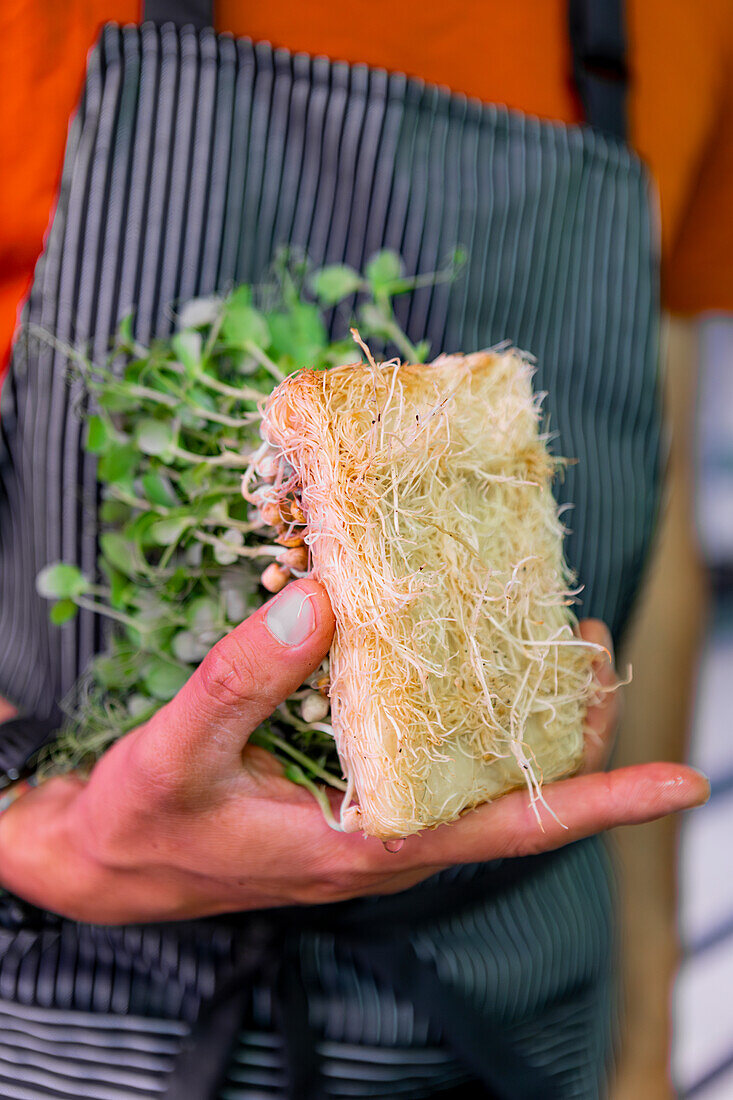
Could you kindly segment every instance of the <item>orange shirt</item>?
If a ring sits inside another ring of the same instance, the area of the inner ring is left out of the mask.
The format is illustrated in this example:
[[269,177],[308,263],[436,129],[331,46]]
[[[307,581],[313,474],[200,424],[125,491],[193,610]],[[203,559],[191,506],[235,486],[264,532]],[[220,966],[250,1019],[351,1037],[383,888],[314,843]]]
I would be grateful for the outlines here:
[[[674,311],[733,310],[733,37],[733,0],[626,0],[631,75],[630,138],[656,176],[661,196],[665,301]],[[572,83],[565,0],[341,0],[218,0],[217,28],[294,49],[393,69],[546,118],[576,123],[581,116]],[[0,144],[4,162],[0,177],[0,363],[10,342],[19,304],[27,292],[57,191],[68,122],[82,86],[87,54],[103,21],[136,22],[141,14],[138,0],[3,0],[0,16],[0,70],[3,74]]]

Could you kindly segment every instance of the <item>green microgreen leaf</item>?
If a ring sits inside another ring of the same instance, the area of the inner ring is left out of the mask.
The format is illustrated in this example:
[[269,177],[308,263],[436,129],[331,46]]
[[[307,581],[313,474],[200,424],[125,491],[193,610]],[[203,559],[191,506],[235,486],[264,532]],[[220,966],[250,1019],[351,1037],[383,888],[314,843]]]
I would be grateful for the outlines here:
[[392,251],[384,250],[375,254],[366,265],[365,273],[375,298],[400,292],[398,288],[398,284],[403,274],[403,264],[399,255]]
[[391,320],[380,307],[372,302],[366,302],[359,307],[358,316],[362,335],[387,340],[391,339],[393,328]]
[[191,300],[183,305],[178,314],[178,324],[180,330],[193,329],[204,329],[214,324],[218,318],[222,307],[221,299],[214,297],[203,297]]
[[78,611],[77,605],[70,599],[64,599],[53,604],[50,613],[50,620],[55,625],[61,625],[74,618]]
[[107,389],[103,389],[98,393],[97,398],[99,405],[108,412],[113,414],[118,413],[132,413],[139,412],[140,406],[140,400],[123,392],[116,388],[111,387]]
[[167,508],[174,507],[180,503],[179,499],[176,495],[169,478],[156,471],[148,471],[140,478],[146,499],[151,503],[158,506]]
[[129,696],[126,702],[128,712],[132,717],[143,721],[157,709],[157,705],[147,696],[139,692]]
[[241,531],[234,529],[230,529],[220,534],[217,544],[214,548],[214,556],[216,561],[221,565],[231,565],[239,560],[239,555],[238,551],[244,544],[244,537]]
[[139,654],[132,656],[129,652],[115,655],[96,657],[93,666],[95,675],[103,686],[109,690],[116,690],[128,688],[135,684],[139,676],[142,661]]
[[38,575],[36,579],[36,590],[40,596],[50,599],[72,599],[87,592],[90,586],[88,581],[81,571],[75,565],[58,562],[46,566]]
[[421,340],[415,347],[415,361],[419,363],[425,362],[430,350],[430,342],[426,340]]
[[[396,321],[391,302],[396,295],[452,278],[463,257],[451,257],[448,268],[434,275],[408,276],[399,255],[386,249],[371,257],[364,275],[339,262],[312,271],[306,257],[279,251],[265,286],[240,286],[225,298],[200,297],[178,307],[175,333],[143,346],[135,339],[132,314],[122,320],[105,362],[94,363],[72,348],[68,358],[94,400],[85,433],[85,449],[96,456],[101,491],[98,584],[91,584],[75,566],[55,562],[38,575],[38,592],[54,602],[49,614],[55,624],[69,621],[81,606],[108,616],[112,624],[105,651],[91,663],[56,754],[68,765],[96,758],[110,742],[148,718],[180,689],[192,669],[221,637],[262,603],[261,573],[270,558],[261,557],[262,535],[249,529],[250,507],[241,496],[242,458],[258,448],[257,401],[291,370],[359,361],[360,354],[348,333],[355,320],[343,307],[336,314],[339,331],[330,339],[323,313],[358,294],[357,319],[363,337],[377,339],[406,358],[419,361],[429,353],[425,340],[413,346]],[[331,736],[302,722],[299,697],[256,731],[252,739],[290,767],[286,774],[316,797],[328,817],[331,811],[321,783],[345,789]]]
[[138,448],[145,454],[153,456],[164,456],[170,452],[176,441],[176,434],[172,425],[165,421],[150,419],[145,419],[137,427],[135,437]]
[[101,503],[99,511],[99,517],[102,523],[122,527],[131,515],[131,509],[129,505],[122,501],[114,499],[107,499]]
[[134,318],[132,313],[125,316],[118,325],[117,342],[119,348],[123,349],[127,348],[132,349],[134,345],[133,322]]
[[101,566],[107,574],[110,585],[110,603],[112,607],[121,610],[125,608],[132,597],[133,597],[136,590],[134,585],[130,579],[122,573],[110,567],[102,561]]
[[277,356],[289,357],[295,365],[301,367],[310,366],[327,344],[327,333],[318,306],[302,303],[295,306],[287,312],[274,313],[269,316],[269,328],[273,353]]
[[125,576],[134,579],[147,572],[147,568],[143,558],[136,544],[118,532],[106,532],[101,535],[99,540],[101,553],[108,563]]
[[149,531],[149,535],[153,542],[161,546],[170,546],[177,543],[185,531],[194,524],[194,519],[188,515],[183,517],[161,519],[152,524]]
[[108,484],[118,484],[128,479],[137,465],[139,454],[136,448],[129,444],[113,444],[100,459],[97,472],[98,478]]
[[178,664],[169,663],[152,655],[147,655],[143,678],[143,682],[149,694],[160,701],[165,702],[173,698],[189,677],[190,670],[182,668]]
[[114,433],[107,421],[98,415],[94,415],[88,418],[87,427],[87,437],[85,448],[88,452],[100,455],[105,453],[114,441]]
[[170,341],[173,352],[179,360],[191,374],[195,373],[200,365],[203,348],[203,340],[200,332],[188,330],[175,334]]
[[324,306],[329,307],[334,305],[363,288],[364,283],[360,274],[352,268],[343,264],[335,264],[322,268],[311,277],[310,284],[313,293]]
[[234,348],[246,349],[252,344],[266,348],[268,343],[268,328],[266,319],[251,303],[251,290],[247,287],[241,287],[229,297],[225,304],[221,329],[221,338],[224,343]]
[[190,631],[179,631],[173,638],[171,645],[172,651],[175,657],[184,663],[193,664],[199,662],[207,653],[211,646],[203,642]]

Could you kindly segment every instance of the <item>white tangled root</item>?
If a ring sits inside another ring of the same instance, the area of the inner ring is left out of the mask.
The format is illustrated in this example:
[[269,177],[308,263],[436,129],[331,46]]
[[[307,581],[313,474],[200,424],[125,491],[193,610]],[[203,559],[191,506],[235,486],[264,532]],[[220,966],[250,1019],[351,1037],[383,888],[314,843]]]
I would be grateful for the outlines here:
[[441,357],[429,365],[376,364],[366,350],[369,361],[320,372],[305,370],[282,381],[265,403],[262,432],[265,441],[243,481],[243,490],[285,549],[278,567],[303,573],[305,564],[328,591],[338,625],[330,656],[330,694],[333,732],[348,785],[341,816],[343,827],[390,840],[455,818],[465,810],[525,784],[538,815],[543,783],[576,770],[582,760],[584,710],[602,694],[591,663],[599,647],[575,637],[574,580],[563,559],[563,530],[550,482],[563,461],[551,456],[539,428],[541,396],[531,392],[532,365],[516,350]]

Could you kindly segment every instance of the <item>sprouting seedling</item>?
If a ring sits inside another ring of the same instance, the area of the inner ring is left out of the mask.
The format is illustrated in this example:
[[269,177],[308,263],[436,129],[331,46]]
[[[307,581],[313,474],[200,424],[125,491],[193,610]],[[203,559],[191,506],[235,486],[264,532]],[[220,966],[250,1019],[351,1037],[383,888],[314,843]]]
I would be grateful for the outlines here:
[[[133,315],[123,318],[106,359],[100,362],[38,326],[26,328],[27,339],[43,342],[67,361],[69,373],[84,382],[85,449],[96,457],[101,496],[98,570],[95,576],[84,575],[74,563],[52,562],[38,576],[38,591],[52,602],[50,619],[61,627],[81,612],[105,616],[113,626],[106,649],[91,663],[68,701],[63,729],[44,760],[43,768],[63,769],[93,761],[115,739],[147,719],[176,692],[209,648],[264,601],[261,573],[284,552],[260,527],[254,504],[243,498],[241,481],[258,446],[262,404],[278,381],[302,366],[325,369],[353,355],[345,300],[349,295],[358,313],[371,306],[368,318],[359,321],[366,337],[391,340],[399,351],[409,346],[416,361],[428,354],[427,344],[413,345],[395,322],[393,302],[404,293],[455,278],[461,258],[451,256],[442,271],[407,278],[401,258],[385,250],[370,260],[364,275],[337,263],[312,271],[305,260],[280,252],[266,283],[183,303],[174,308],[175,332],[147,346],[135,337]],[[289,768],[289,778],[315,793],[324,783],[340,791],[344,786],[330,728],[325,721],[304,722],[297,707],[285,707],[253,738]],[[325,316],[334,306],[343,318],[342,336],[328,337]]]
[[[462,809],[522,784],[541,829],[541,808],[554,815],[542,784],[578,767],[583,754],[583,711],[596,692],[589,648],[573,635],[572,578],[562,555],[562,530],[549,484],[557,465],[538,430],[530,366],[517,351],[442,357],[425,368],[377,361],[366,340],[353,330],[367,365],[345,364],[323,375],[308,371],[284,382],[265,405],[263,431],[268,447],[294,470],[308,519],[318,575],[327,588],[343,638],[330,655],[338,706],[333,725],[350,780],[341,815],[344,828],[362,827],[380,838],[402,836],[455,817]],[[276,510],[280,495],[269,468],[262,489]],[[519,476],[497,476],[515,469]]]

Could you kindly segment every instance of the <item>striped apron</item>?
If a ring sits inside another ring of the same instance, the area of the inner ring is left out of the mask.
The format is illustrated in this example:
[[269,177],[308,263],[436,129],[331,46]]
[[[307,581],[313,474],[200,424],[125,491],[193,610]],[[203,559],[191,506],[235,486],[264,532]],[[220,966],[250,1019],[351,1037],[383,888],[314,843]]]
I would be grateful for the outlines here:
[[[453,283],[421,288],[398,302],[399,320],[414,341],[428,337],[433,351],[473,351],[507,339],[538,357],[537,381],[560,453],[578,458],[557,490],[561,502],[572,502],[566,552],[583,585],[581,614],[605,619],[619,640],[650,549],[660,485],[660,414],[657,389],[657,248],[647,176],[623,142],[596,129],[550,124],[385,71],[306,56],[214,33],[196,2],[188,26],[151,20],[138,27],[106,26],[90,59],[84,94],[70,129],[59,201],[24,318],[101,359],[119,319],[135,307],[135,334],[142,343],[172,331],[171,304],[261,279],[280,244],[303,250],[315,264],[345,262],[359,269],[378,248],[397,249],[411,272],[434,271],[458,245],[469,255],[463,275]],[[596,837],[544,857],[451,869],[401,895],[291,912],[234,916],[177,924],[111,928],[74,924],[6,897],[0,911],[0,1095],[15,1100],[80,1097],[102,1100],[165,1096],[186,1099],[461,1096],[590,1098],[602,1095],[612,1040],[613,880],[604,844]],[[58,351],[20,335],[2,395],[0,447],[0,691],[35,719],[0,730],[0,768],[18,770],[43,726],[103,641],[99,620],[87,613],[57,629],[34,589],[34,576],[50,560],[73,561],[91,575],[95,570],[98,494],[94,458],[81,449],[83,394]],[[578,50],[592,5],[573,3],[576,77],[587,104],[613,128],[620,106]]]

